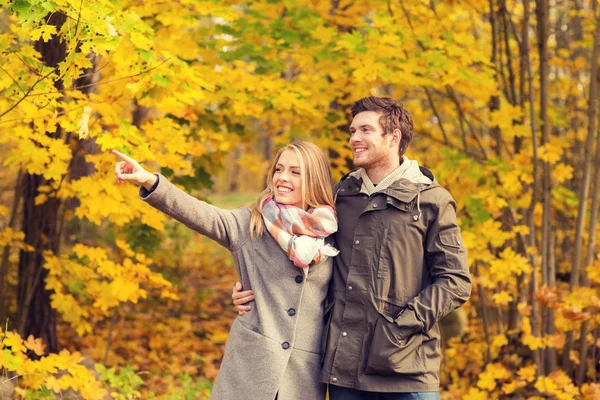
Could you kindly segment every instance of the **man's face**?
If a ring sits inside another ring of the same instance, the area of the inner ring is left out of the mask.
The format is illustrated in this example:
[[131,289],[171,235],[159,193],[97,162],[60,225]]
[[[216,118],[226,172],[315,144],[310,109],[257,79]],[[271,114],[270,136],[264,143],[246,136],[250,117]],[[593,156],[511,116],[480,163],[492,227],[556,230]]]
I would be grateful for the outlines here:
[[379,122],[380,114],[374,111],[365,111],[357,114],[354,118],[350,126],[350,137],[349,142],[353,155],[353,162],[355,167],[361,167],[367,170],[382,164],[388,164],[396,152],[397,155],[398,147],[391,145],[392,134],[383,135],[383,129]]

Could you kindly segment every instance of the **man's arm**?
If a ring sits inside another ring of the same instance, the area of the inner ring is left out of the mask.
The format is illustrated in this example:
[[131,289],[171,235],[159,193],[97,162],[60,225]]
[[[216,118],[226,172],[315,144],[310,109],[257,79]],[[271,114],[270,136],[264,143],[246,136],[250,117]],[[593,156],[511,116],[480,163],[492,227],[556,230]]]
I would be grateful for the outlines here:
[[425,288],[419,295],[408,302],[405,308],[395,320],[396,324],[405,330],[407,336],[417,332],[425,332],[432,328],[443,317],[466,302],[471,294],[471,283],[466,250],[462,241],[456,219],[456,206],[454,201],[448,193],[448,198],[440,204],[439,213],[428,229],[425,252],[425,262],[432,279],[432,284]]
[[232,297],[233,303],[238,311],[238,314],[241,316],[247,312],[251,310],[251,306],[247,305],[246,304],[254,300],[254,295],[252,290],[242,291],[243,288],[241,282],[237,281],[233,288]]

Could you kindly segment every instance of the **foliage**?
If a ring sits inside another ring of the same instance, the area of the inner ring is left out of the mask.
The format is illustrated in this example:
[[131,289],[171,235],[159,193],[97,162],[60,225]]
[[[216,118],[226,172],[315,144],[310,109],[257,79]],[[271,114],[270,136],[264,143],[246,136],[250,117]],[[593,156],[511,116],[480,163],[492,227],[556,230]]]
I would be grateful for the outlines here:
[[99,380],[95,377],[94,373],[81,364],[83,359],[79,352],[72,353],[64,349],[58,354],[51,354],[44,357],[44,346],[39,339],[34,339],[31,335],[27,340],[23,340],[17,333],[2,330],[1,335],[2,341],[0,347],[0,369],[5,372],[0,379],[2,386],[9,385],[12,380],[18,379],[20,387],[16,389],[16,393],[24,398],[46,398],[52,393],[61,393],[68,389],[74,390],[87,399],[102,399],[105,394],[105,389]]
[[[540,63],[536,19],[524,20],[525,6],[534,14],[535,2],[510,0],[428,1],[218,1],[120,2],[57,0],[0,2],[0,154],[3,186],[16,188],[0,192],[0,246],[7,251],[6,272],[0,267],[0,278],[9,291],[0,293],[0,305],[15,297],[19,251],[34,252],[19,224],[9,222],[23,211],[10,207],[22,194],[17,184],[22,173],[38,175],[46,180],[34,197],[38,207],[52,200],[61,201],[62,246],[57,253],[45,252],[46,288],[52,292],[52,306],[61,314],[60,342],[68,351],[36,359],[37,339],[22,340],[12,332],[4,332],[0,366],[19,375],[19,394],[24,397],[72,388],[91,398],[100,394],[99,380],[80,369],[78,350],[106,365],[100,374],[118,396],[203,397],[216,374],[231,318],[230,288],[236,278],[226,252],[187,231],[137,199],[137,189],[114,185],[112,148],[122,150],[201,198],[210,186],[221,193],[261,191],[265,168],[275,149],[295,136],[309,138],[328,151],[335,179],[349,168],[346,125],[351,102],[368,94],[401,98],[415,121],[415,136],[407,155],[428,166],[457,201],[464,242],[468,249],[474,284],[473,298],[465,308],[470,318],[466,334],[446,344],[441,382],[448,398],[502,398],[506,396],[572,398],[596,398],[600,390],[594,379],[598,343],[600,264],[595,260],[584,268],[588,283],[570,287],[579,190],[583,182],[585,139],[590,122],[586,112],[590,95],[591,56],[597,19],[591,1],[552,3],[550,49],[549,122],[539,119]],[[552,180],[551,203],[554,283],[532,286],[548,275],[541,267],[549,262],[542,250],[541,163],[549,165]],[[588,367],[584,384],[578,384],[566,367],[556,370],[535,364],[536,351],[553,349],[563,353],[568,332],[590,349],[581,355],[578,345],[564,358]],[[61,38],[65,58],[50,67],[43,47]],[[553,128],[548,143],[540,143],[539,125],[544,122]],[[529,53],[523,53],[523,26],[531,40]],[[65,16],[64,25],[52,24],[50,14]],[[525,66],[533,68],[530,89]],[[583,236],[584,244],[592,239],[593,228]]]

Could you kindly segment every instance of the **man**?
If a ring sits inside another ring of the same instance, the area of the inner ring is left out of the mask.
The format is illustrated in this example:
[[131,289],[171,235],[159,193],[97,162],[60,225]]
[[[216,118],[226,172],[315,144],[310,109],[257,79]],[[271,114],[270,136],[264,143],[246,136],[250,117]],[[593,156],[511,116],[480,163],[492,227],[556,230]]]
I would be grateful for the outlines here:
[[[335,258],[325,317],[327,323],[323,336],[323,359],[322,380],[329,384],[330,400],[378,399],[393,400],[420,399],[439,399],[440,337],[438,321],[469,298],[471,289],[466,253],[456,221],[456,205],[450,194],[438,184],[431,172],[403,156],[413,136],[413,123],[410,114],[400,105],[390,98],[366,97],[353,104],[350,142],[356,170],[344,176],[334,189],[339,225],[338,231],[334,236],[340,254]],[[231,296],[238,305],[252,299],[251,292],[235,293]],[[242,313],[250,309],[238,306]]]

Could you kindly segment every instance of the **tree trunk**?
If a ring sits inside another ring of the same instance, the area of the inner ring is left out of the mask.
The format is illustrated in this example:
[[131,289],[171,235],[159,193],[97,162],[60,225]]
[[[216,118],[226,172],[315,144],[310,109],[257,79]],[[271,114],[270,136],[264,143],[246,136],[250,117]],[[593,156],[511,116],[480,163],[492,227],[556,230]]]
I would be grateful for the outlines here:
[[[532,155],[533,175],[534,183],[532,189],[531,201],[529,207],[527,215],[530,232],[528,238],[528,243],[530,247],[537,248],[536,237],[536,227],[534,221],[534,209],[538,201],[539,183],[538,175],[539,171],[538,146],[535,109],[535,98],[533,90],[533,78],[530,52],[529,47],[529,33],[530,15],[529,0],[524,0],[524,16],[522,30],[522,52],[525,57],[525,63],[527,80],[530,124],[531,128],[532,142]],[[532,270],[530,282],[530,303],[532,307],[531,318],[531,330],[533,335],[539,336],[540,332],[540,320],[539,309],[534,297],[539,285],[538,282],[536,261],[534,256],[528,253],[529,260],[532,266]],[[535,365],[540,366],[536,370],[536,375],[543,375],[543,368],[541,351],[538,349],[532,351]]]
[[48,271],[43,268],[43,251],[48,250],[56,251],[58,244],[57,236],[59,200],[51,196],[45,204],[35,205],[35,197],[40,194],[39,187],[48,183],[42,176],[26,173],[23,178],[23,231],[25,235],[25,242],[35,248],[34,252],[21,251],[19,262],[18,309],[19,320],[18,332],[23,337],[33,336],[37,338],[41,338],[46,345],[46,351],[52,353],[58,352],[58,343],[56,333],[56,314],[50,305],[50,294],[45,288],[45,281]]
[[[549,144],[550,124],[548,116],[549,66],[548,41],[549,31],[549,7],[548,0],[536,0],[536,8],[538,44],[540,63],[540,114],[542,138],[542,145]],[[551,276],[553,270],[552,261],[551,216],[551,191],[552,187],[551,176],[551,168],[549,162],[542,162],[542,198],[543,206],[542,229],[542,274],[543,284],[550,285],[553,280]],[[556,348],[546,348],[544,352],[546,374],[556,370]],[[544,313],[544,335],[550,335],[553,330],[554,320],[552,310],[546,309]]]
[[[69,144],[72,150],[73,156],[68,173],[68,177],[69,181],[75,181],[87,176],[91,176],[95,170],[95,165],[85,160],[86,155],[97,154],[101,151],[94,138],[78,139],[73,139],[70,134],[64,141]],[[59,233],[62,240],[59,244],[69,246],[85,237],[87,242],[93,242],[94,238],[94,234],[88,227],[89,225],[79,219],[73,219],[70,221],[65,221],[64,215],[70,212],[80,206],[80,199],[76,197],[68,198],[63,204],[60,215],[60,224]],[[91,55],[92,67],[84,71],[83,75],[74,82],[75,87],[84,87],[79,91],[88,94],[97,92],[97,88],[94,84],[98,82],[98,76],[95,72],[96,66],[96,57]],[[138,108],[134,108],[134,121]]]
[[[45,288],[45,281],[48,271],[43,268],[44,261],[43,256],[44,251],[49,250],[56,252],[59,246],[58,223],[58,215],[60,204],[59,198],[50,195],[46,203],[35,205],[35,198],[40,194],[39,187],[49,183],[42,176],[25,173],[22,182],[23,204],[23,219],[22,228],[25,235],[25,242],[35,248],[34,252],[21,251],[19,261],[18,308],[18,332],[23,337],[33,336],[37,338],[41,338],[46,345],[46,351],[50,353],[58,352],[58,343],[56,331],[56,314],[50,304],[50,294]],[[41,40],[35,43],[35,47],[40,53],[43,61],[46,65],[54,68],[66,58],[66,46],[55,34],[50,41],[45,42]],[[56,12],[47,16],[46,20],[49,25],[55,25],[59,32],[67,17],[62,13]],[[62,128],[58,126],[56,131],[46,133],[53,138],[60,138],[62,134]],[[63,84],[58,80],[55,84],[56,90],[63,90]]]
[[[592,51],[590,75],[588,109],[587,115],[588,119],[588,127],[586,140],[584,149],[583,172],[582,181],[579,188],[578,197],[579,204],[576,225],[576,232],[573,247],[573,258],[572,269],[570,279],[570,290],[579,285],[581,269],[581,257],[587,209],[587,202],[589,195],[589,191],[592,161],[592,152],[594,141],[594,136],[596,131],[595,126],[597,116],[598,74],[598,58],[600,54],[600,25],[597,21],[595,30],[594,45]],[[568,331],[563,356],[563,368],[567,374],[571,374],[572,364],[570,360],[570,353],[573,347],[574,336],[572,331]]]
[[[499,51],[498,47],[500,42],[499,37],[498,20],[495,8],[494,0],[489,0],[490,16],[492,47],[491,63],[494,65],[495,71],[495,78],[498,83],[499,79],[499,67],[500,61],[498,55],[499,55]],[[490,127],[490,134],[495,140],[495,152],[497,157],[501,159],[502,149],[502,140],[500,128],[498,126]],[[489,103],[490,113],[500,109],[500,99],[497,95],[491,97]],[[502,86],[501,81],[498,86]]]
[[[596,139],[596,149],[594,171],[595,171],[594,188],[592,195],[592,201],[588,231],[588,240],[586,252],[585,267],[592,265],[595,259],[595,251],[596,237],[600,200],[600,123]],[[585,373],[587,350],[587,335],[589,328],[589,324],[587,320],[581,328],[579,349],[580,351],[580,362],[576,376],[576,382],[582,382],[585,377]],[[589,277],[585,268],[582,268],[582,286],[589,287],[590,283]]]
[[[10,245],[6,245],[3,250],[2,254],[2,258],[0,266],[0,323],[5,326],[7,318],[9,317],[7,303],[7,294],[5,290],[5,280],[8,273],[10,251],[11,249]],[[7,226],[12,229],[15,229],[21,196],[21,186],[23,171],[19,170],[16,181],[14,192],[13,204],[12,206],[10,219]]]

